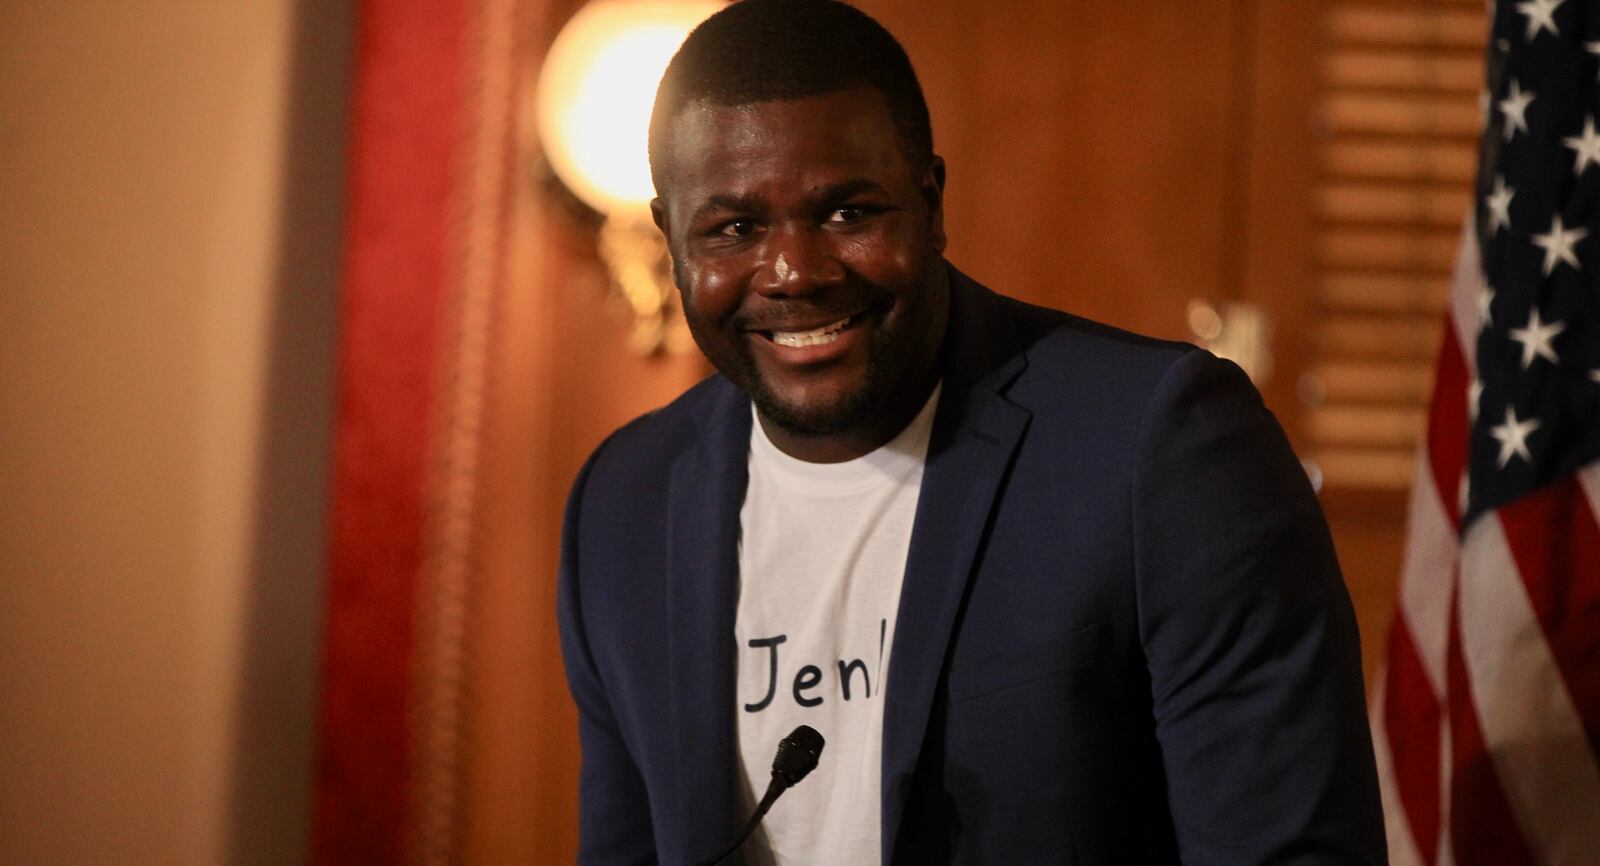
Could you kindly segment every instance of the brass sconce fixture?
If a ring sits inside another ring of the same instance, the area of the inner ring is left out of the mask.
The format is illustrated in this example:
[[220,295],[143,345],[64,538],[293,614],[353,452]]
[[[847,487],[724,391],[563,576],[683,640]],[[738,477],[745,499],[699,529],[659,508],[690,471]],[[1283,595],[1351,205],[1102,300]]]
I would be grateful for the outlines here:
[[599,236],[599,251],[613,286],[633,318],[629,344],[641,353],[690,350],[693,345],[682,317],[666,245],[650,218],[648,205],[654,193],[648,167],[647,130],[655,90],[672,55],[693,27],[725,4],[716,0],[596,0],[579,11],[557,36],[542,67],[537,92],[537,127],[546,158],[557,178],[583,202],[605,217]]

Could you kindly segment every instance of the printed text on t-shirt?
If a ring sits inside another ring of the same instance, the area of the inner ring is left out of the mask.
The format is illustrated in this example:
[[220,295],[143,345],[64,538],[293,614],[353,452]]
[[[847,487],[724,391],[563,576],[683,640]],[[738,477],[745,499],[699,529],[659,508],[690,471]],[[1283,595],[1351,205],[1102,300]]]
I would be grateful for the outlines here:
[[[863,698],[869,699],[881,691],[882,663],[886,630],[886,619],[880,619],[878,641],[878,664],[875,672],[869,672],[867,664],[860,658],[836,660],[838,692],[843,700],[850,701],[853,695],[852,685],[858,673],[860,678]],[[780,646],[788,640],[787,634],[778,634],[769,637],[753,638],[747,642],[751,652],[767,653],[769,675],[764,695],[759,702],[744,704],[744,711],[754,713],[767,709],[776,696],[781,670],[787,670],[780,662]],[[823,682],[823,671],[815,664],[804,664],[795,671],[791,683],[791,694],[796,704],[805,708],[821,705],[825,699],[820,695],[809,694]]]

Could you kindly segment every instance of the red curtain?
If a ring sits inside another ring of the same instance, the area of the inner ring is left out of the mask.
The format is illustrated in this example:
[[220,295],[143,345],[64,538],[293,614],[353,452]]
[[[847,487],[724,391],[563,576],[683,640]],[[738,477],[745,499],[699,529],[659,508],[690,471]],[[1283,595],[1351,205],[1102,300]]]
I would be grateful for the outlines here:
[[568,205],[545,200],[550,181],[527,123],[534,73],[552,37],[583,0],[366,0],[360,10],[352,118],[331,536],[313,858],[318,865],[410,863],[570,863],[576,848],[576,719],[563,679],[553,612],[559,523],[566,491],[586,455],[606,434],[631,418],[668,401],[708,371],[699,355],[639,357],[627,347],[628,325],[608,302],[605,270],[596,259],[593,223],[566,219]]
[[509,279],[507,217],[523,46],[517,0],[368,0],[360,8],[350,147],[327,605],[313,847],[318,864],[432,862],[459,848],[466,635],[475,598],[474,538],[486,380],[497,336],[495,311]]

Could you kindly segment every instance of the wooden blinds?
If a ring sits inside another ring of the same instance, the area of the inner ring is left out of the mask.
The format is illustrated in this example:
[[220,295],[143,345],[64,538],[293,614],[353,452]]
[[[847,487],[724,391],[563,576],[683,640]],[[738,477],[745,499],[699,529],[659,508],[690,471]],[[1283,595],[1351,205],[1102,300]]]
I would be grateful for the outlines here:
[[1307,457],[1320,467],[1328,487],[1401,490],[1411,482],[1414,450],[1424,424],[1434,359],[1463,220],[1470,209],[1481,120],[1482,56],[1487,27],[1481,0],[1412,0],[1408,2],[1329,3],[1326,10],[1316,111],[1318,138],[1313,296],[1303,356],[1308,362],[1297,388],[1305,405],[1302,435]]

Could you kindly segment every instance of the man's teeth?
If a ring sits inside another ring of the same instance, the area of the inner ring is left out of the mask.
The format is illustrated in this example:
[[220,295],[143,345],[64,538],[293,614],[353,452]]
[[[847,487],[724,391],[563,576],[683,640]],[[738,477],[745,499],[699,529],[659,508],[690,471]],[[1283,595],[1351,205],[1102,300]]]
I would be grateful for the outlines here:
[[835,340],[849,322],[849,317],[814,330],[793,332],[776,331],[772,332],[772,340],[779,345],[791,347],[800,347],[830,343]]

